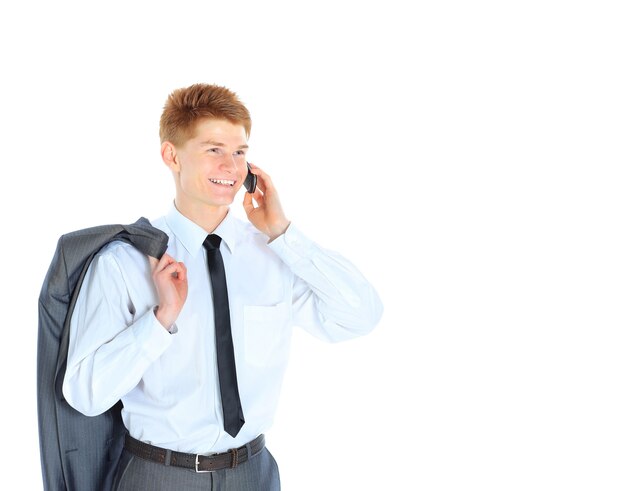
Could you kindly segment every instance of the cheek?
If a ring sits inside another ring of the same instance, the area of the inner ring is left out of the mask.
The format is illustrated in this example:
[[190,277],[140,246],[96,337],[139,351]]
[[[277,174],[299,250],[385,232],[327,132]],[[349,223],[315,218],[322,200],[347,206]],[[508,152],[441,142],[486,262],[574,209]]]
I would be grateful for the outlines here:
[[200,167],[198,166],[188,164],[182,166],[179,174],[180,184],[183,189],[190,189],[196,187],[202,187],[206,186],[207,182],[204,171],[203,173]]
[[237,170],[240,178],[245,178],[248,172],[247,164],[245,160],[242,161],[244,162],[238,162],[237,166]]

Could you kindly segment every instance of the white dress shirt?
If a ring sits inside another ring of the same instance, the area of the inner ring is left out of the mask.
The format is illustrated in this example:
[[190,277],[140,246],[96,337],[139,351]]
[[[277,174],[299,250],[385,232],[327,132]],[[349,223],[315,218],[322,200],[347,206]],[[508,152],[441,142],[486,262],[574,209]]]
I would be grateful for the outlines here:
[[213,309],[206,256],[203,243],[208,233],[172,207],[168,215],[151,223],[169,235],[167,254],[186,265],[188,273],[188,296],[176,323],[177,332],[170,334],[153,315],[158,302],[148,258],[130,245],[120,241],[111,243],[98,253],[88,270],[71,319],[69,352],[63,392],[69,404],[86,415],[100,415],[121,399],[123,403],[122,416],[125,426],[134,438],[168,449],[201,454],[224,451],[247,443],[271,427],[288,358],[292,326],[300,326],[317,337],[330,341],[339,341],[367,333],[376,325],[382,313],[382,305],[374,289],[352,265],[338,254],[323,249],[307,238],[292,223],[283,235],[271,242],[250,224],[228,214],[214,232],[223,238],[220,248],[225,265],[238,384],[246,424],[235,438],[224,431],[215,354]]

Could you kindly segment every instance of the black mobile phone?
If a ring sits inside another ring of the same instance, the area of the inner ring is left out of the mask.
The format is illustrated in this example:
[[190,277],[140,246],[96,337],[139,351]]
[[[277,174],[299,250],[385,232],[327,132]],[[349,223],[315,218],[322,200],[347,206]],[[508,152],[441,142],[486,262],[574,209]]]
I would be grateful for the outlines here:
[[244,185],[248,193],[254,193],[256,188],[257,180],[257,176],[251,172],[251,168],[249,163],[247,163],[248,172],[246,177],[244,181]]

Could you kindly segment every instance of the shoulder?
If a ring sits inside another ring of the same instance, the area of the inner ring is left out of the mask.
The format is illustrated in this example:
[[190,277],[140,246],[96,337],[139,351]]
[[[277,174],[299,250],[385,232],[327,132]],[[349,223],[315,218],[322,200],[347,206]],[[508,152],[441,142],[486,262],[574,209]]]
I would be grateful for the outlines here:
[[170,236],[171,232],[171,231],[168,226],[167,221],[165,216],[156,219],[150,220],[151,225],[156,228],[161,230]]
[[115,264],[122,269],[130,267],[136,267],[143,264],[148,261],[147,257],[135,247],[127,242],[120,240],[115,240],[107,244],[95,255],[94,260],[100,263],[111,264]]
[[126,280],[134,277],[150,275],[150,266],[148,257],[137,249],[132,245],[124,241],[116,240],[105,245],[94,257],[92,264],[90,268],[97,274],[121,276]]
[[96,257],[101,258],[114,259],[120,261],[133,260],[145,256],[139,250],[132,245],[122,240],[115,240],[105,245],[96,255]]

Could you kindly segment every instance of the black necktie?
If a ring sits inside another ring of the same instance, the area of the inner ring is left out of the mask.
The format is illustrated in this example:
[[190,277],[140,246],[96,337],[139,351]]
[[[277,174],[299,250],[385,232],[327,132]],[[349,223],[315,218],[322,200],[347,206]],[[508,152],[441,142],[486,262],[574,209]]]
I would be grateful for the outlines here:
[[245,422],[238,390],[236,370],[231,330],[227,288],[223,260],[219,248],[222,239],[217,235],[211,234],[205,240],[203,244],[206,249],[213,296],[217,361],[219,381],[225,431],[235,437]]

